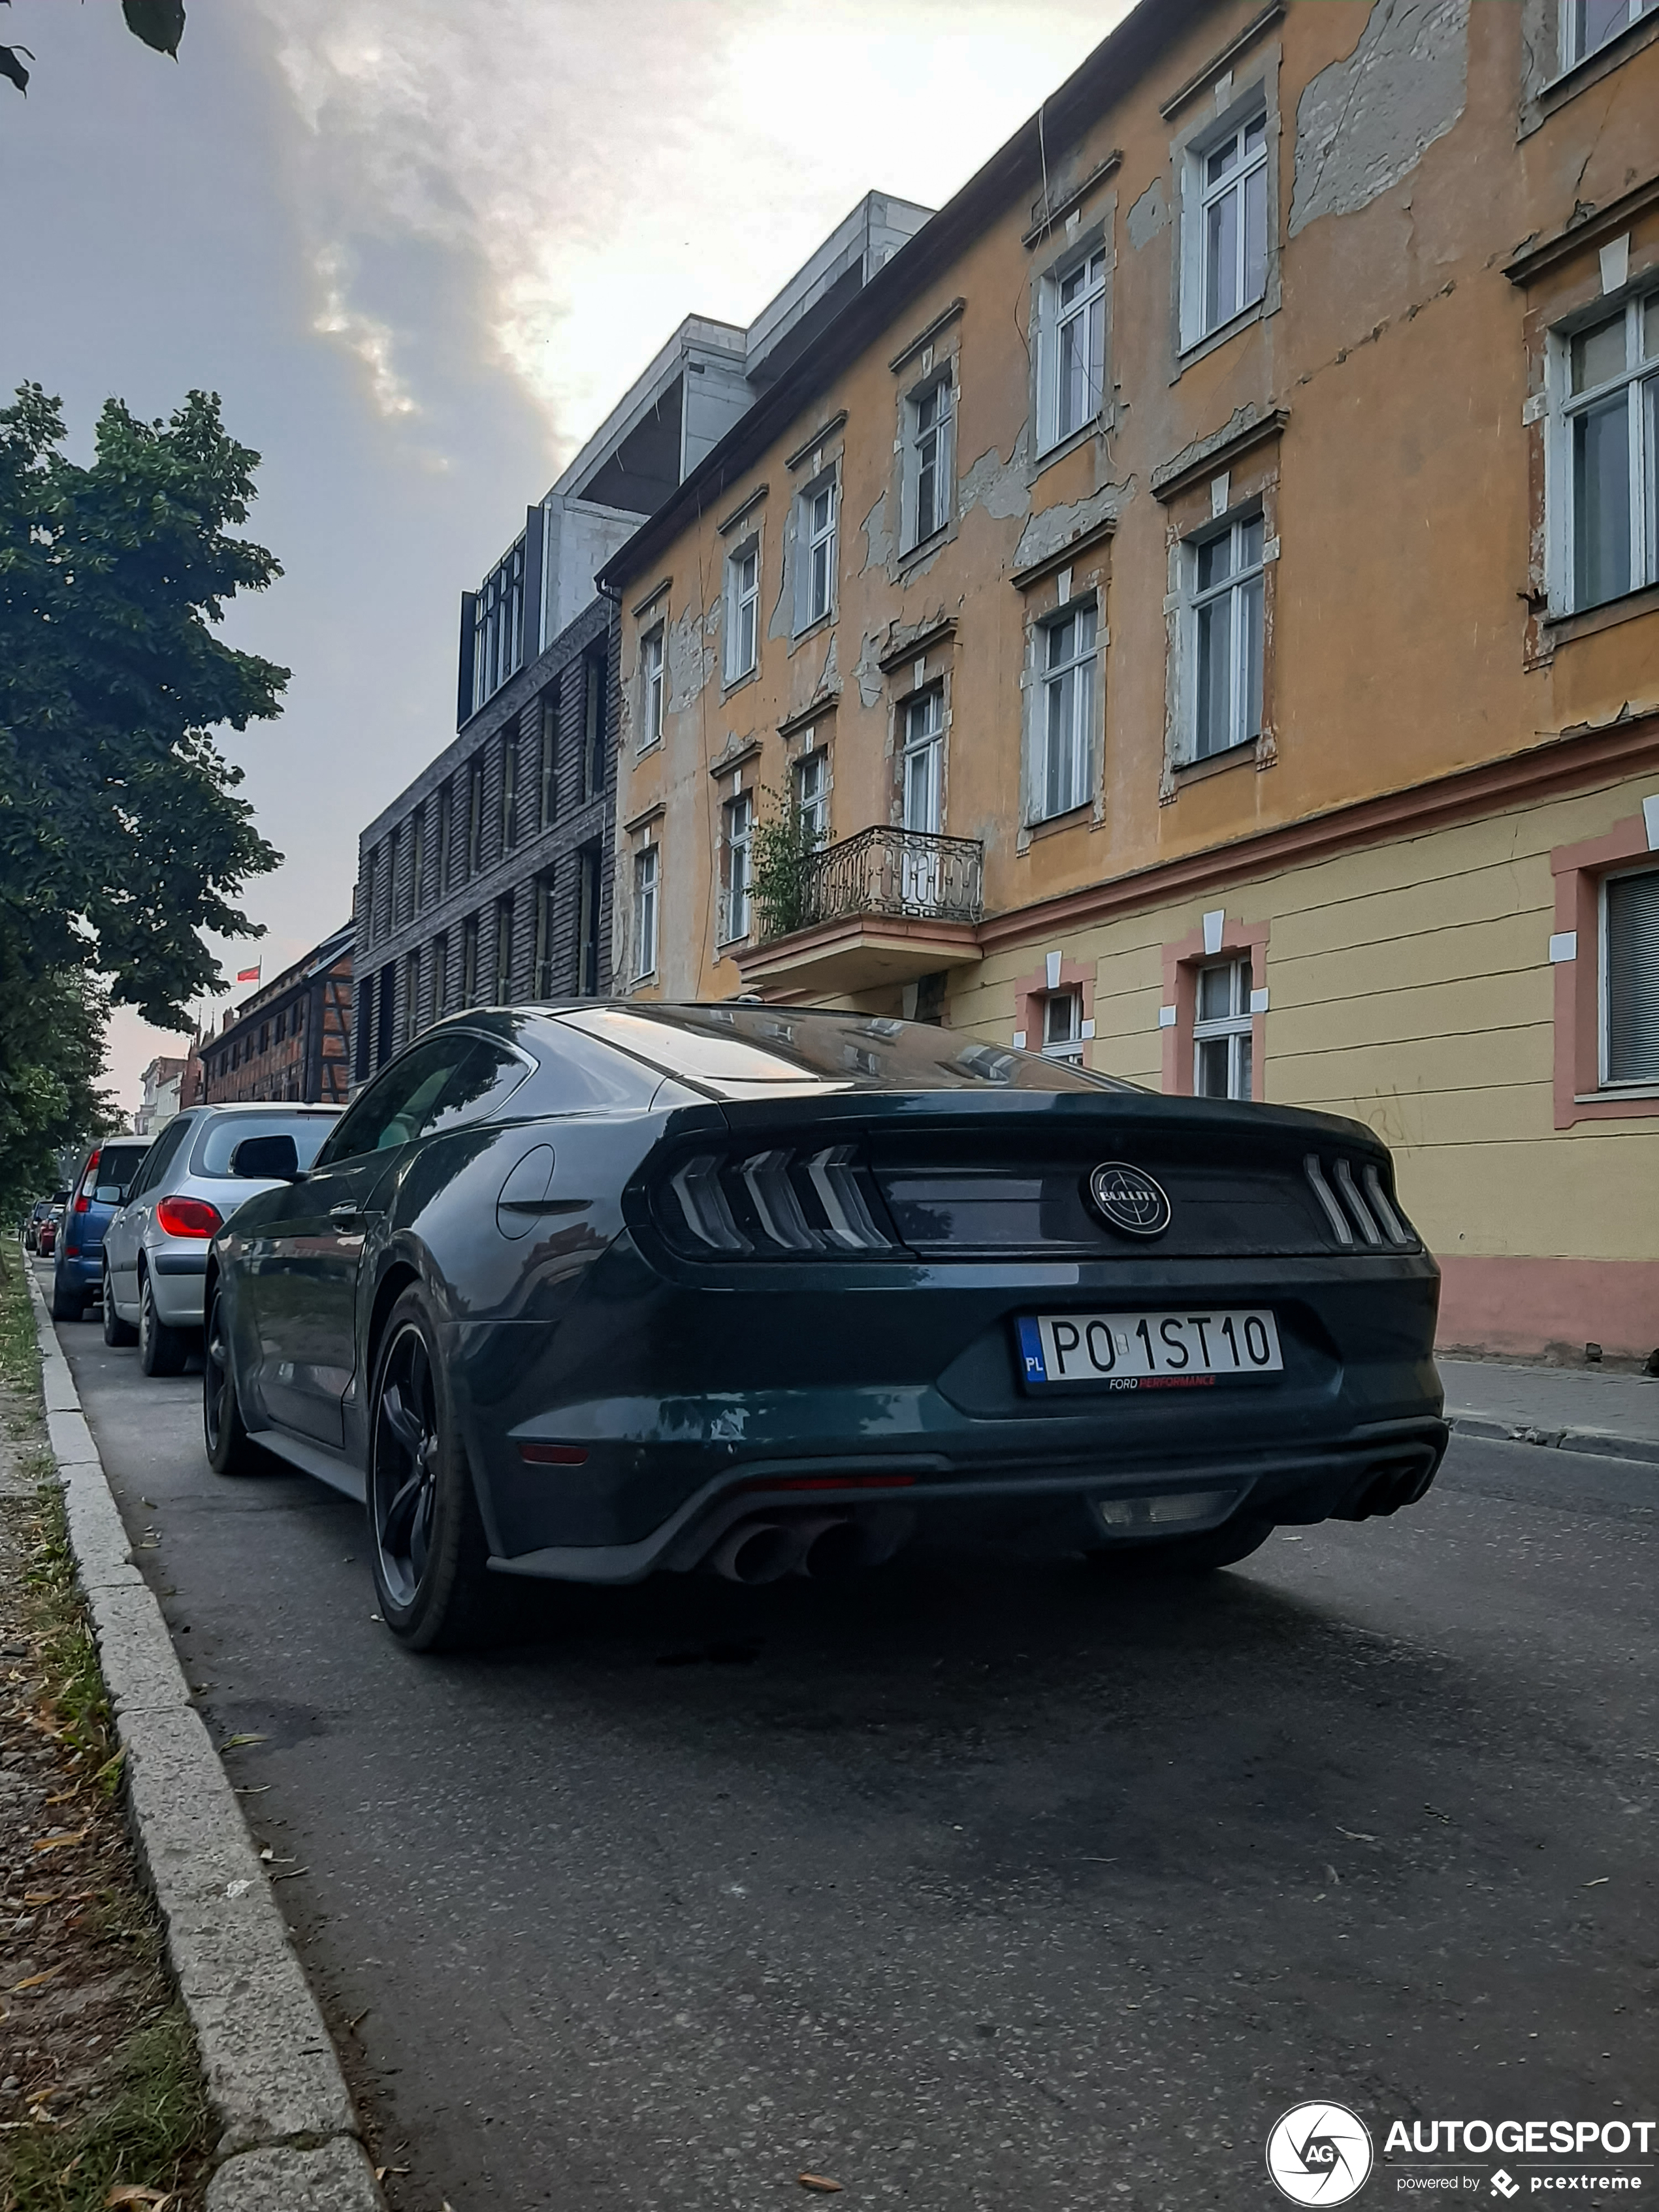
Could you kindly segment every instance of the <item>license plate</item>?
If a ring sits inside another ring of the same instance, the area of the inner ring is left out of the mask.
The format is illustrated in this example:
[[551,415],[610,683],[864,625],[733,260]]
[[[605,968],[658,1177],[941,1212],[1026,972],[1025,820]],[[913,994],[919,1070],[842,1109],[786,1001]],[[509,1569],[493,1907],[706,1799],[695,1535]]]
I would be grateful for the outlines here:
[[1159,1313],[1085,1314],[1022,1317],[1018,1325],[1024,1379],[1033,1386],[1089,1382],[1116,1389],[1210,1387],[1218,1379],[1282,1373],[1283,1361],[1275,1316],[1267,1310],[1182,1310]]

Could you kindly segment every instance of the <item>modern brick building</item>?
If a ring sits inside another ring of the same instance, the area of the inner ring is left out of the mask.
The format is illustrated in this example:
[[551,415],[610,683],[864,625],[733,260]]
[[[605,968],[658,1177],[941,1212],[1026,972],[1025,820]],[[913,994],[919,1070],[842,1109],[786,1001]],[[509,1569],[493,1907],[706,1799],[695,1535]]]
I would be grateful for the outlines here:
[[199,1097],[207,1104],[249,1099],[344,1104],[349,1083],[352,1006],[352,924],[346,924],[226,1015],[219,1034],[201,1038],[196,1049],[201,1069]]

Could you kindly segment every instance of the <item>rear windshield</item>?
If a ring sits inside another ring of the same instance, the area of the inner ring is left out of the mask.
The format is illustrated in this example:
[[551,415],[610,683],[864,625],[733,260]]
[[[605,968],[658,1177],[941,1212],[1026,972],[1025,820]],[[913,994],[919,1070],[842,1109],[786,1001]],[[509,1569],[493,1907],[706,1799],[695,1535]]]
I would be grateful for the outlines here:
[[147,1142],[123,1146],[107,1145],[101,1147],[94,1172],[96,1187],[125,1186],[131,1183],[149,1148]]
[[990,1087],[1044,1091],[1133,1091],[1138,1087],[1063,1060],[976,1042],[938,1026],[854,1013],[732,1006],[575,1009],[561,1019],[700,1088],[733,1098],[763,1091],[920,1091]]
[[294,1138],[299,1168],[308,1169],[337,1117],[331,1114],[237,1114],[208,1118],[189,1170],[198,1177],[230,1178],[230,1156],[245,1139],[282,1133]]

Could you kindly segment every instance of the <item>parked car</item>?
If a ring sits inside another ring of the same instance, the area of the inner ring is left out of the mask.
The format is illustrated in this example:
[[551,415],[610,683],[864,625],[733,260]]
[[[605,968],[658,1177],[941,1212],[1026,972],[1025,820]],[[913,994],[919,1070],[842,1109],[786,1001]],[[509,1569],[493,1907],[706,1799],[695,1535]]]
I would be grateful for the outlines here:
[[490,1573],[608,1583],[707,1565],[743,1582],[877,1563],[923,1526],[1085,1551],[1108,1564],[1211,1568],[1244,1558],[1278,1525],[1392,1512],[1428,1489],[1448,1437],[1432,1355],[1439,1273],[1400,1208],[1387,1150],[1362,1124],[1315,1112],[1155,1096],[1059,1061],[898,1021],[821,1010],[594,1003],[464,1013],[427,1030],[349,1107],[307,1171],[278,1134],[240,1152],[246,1170],[286,1179],[246,1203],[210,1244],[203,1407],[209,1459],[223,1474],[252,1470],[261,1445],[366,1502],[379,1609],[393,1634],[422,1649],[486,1634],[500,1595]]
[[44,1258],[52,1256],[55,1253],[64,1207],[55,1202],[38,1227],[35,1249],[38,1255]]
[[49,1198],[42,1198],[34,1202],[25,1220],[23,1241],[26,1252],[38,1253],[40,1227],[51,1216],[53,1201]]
[[240,1171],[233,1156],[247,1137],[281,1135],[301,1166],[309,1163],[338,1115],[338,1108],[241,1102],[190,1109],[170,1120],[145,1154],[125,1199],[104,1232],[102,1284],[105,1341],[113,1346],[137,1342],[141,1367],[147,1375],[177,1374],[182,1368],[203,1321],[203,1290],[210,1241],[237,1208],[270,1180]]
[[89,1302],[101,1293],[103,1240],[108,1223],[125,1198],[149,1147],[149,1140],[111,1139],[92,1147],[78,1168],[56,1250],[51,1310],[55,1321],[79,1321]]

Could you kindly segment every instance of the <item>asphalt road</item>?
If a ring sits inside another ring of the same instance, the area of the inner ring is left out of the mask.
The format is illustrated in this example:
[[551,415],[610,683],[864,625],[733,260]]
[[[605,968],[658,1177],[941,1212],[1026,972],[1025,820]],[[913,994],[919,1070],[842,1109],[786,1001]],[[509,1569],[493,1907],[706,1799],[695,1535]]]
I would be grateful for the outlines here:
[[839,2179],[847,2203],[981,2212],[1276,2203],[1261,2159],[1272,2121],[1304,2096],[1341,2098],[1380,2132],[1392,2117],[1653,2118],[1659,2040],[1659,1896],[1650,1814],[1659,1790],[1658,1475],[1613,1462],[1461,1440],[1425,1505],[1393,1521],[1282,1534],[1244,1567],[1192,1589],[1124,1595],[1078,1568],[954,1557],[899,1562],[860,1588],[739,1589],[705,1578],[560,1598],[538,1642],[465,1661],[407,1657],[377,1625],[358,1510],[300,1475],[214,1478],[199,1449],[199,1380],[149,1382],[88,1323],[60,1330],[89,1419],[216,1739],[264,1738],[226,1754],[362,2095],[399,2212],[632,2212],[802,2203],[801,2170]]

